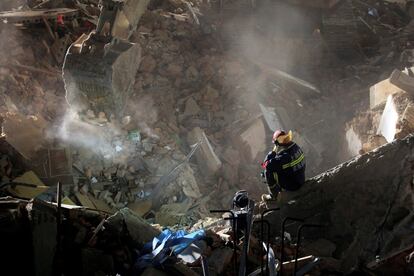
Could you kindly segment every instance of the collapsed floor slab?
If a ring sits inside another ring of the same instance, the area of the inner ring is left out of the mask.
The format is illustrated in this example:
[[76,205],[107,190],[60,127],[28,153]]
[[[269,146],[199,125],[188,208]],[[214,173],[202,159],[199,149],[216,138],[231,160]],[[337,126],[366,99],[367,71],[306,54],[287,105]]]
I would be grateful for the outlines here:
[[311,234],[333,241],[337,246],[334,257],[341,259],[343,271],[349,271],[361,265],[407,247],[414,243],[414,237],[411,230],[414,220],[413,191],[412,185],[414,170],[414,136],[410,135],[404,139],[395,141],[364,155],[359,156],[307,181],[305,185],[295,199],[296,203],[284,208],[283,215],[305,218],[307,222],[320,223],[326,225],[325,229]]

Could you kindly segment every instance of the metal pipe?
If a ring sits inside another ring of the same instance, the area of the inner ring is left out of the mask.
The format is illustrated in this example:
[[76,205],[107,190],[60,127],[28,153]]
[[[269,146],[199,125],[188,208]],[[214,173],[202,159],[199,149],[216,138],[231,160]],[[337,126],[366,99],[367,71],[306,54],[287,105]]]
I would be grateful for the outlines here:
[[[267,213],[274,211],[280,211],[280,208],[273,208],[265,210],[261,213],[261,238],[263,243],[263,238],[264,234],[263,231],[264,227],[263,223],[265,222],[264,217]],[[268,228],[267,229],[268,232],[267,247],[269,251],[270,241],[270,223],[267,221],[266,220]],[[266,275],[268,275],[269,270],[268,265],[269,259],[269,255],[267,251],[266,256]],[[262,276],[263,274],[263,270],[261,270]],[[263,265],[263,258],[261,262]],[[263,246],[262,249],[263,251]]]
[[270,225],[269,221],[265,220],[264,219],[264,223],[266,223],[267,227],[267,240],[266,244],[267,248],[266,257],[266,275],[269,275],[269,260],[270,244]]
[[248,255],[250,238],[251,231],[253,220],[253,214],[255,203],[254,201],[250,200],[249,199],[247,206],[247,210],[245,214],[244,233],[244,238],[242,255],[241,257],[239,269],[239,276],[245,276],[247,272],[248,267],[247,256]]
[[59,181],[57,184],[56,201],[57,201],[56,220],[56,250],[54,258],[54,269],[53,274],[56,275],[60,275],[61,271],[60,261],[61,251],[61,214],[62,194],[62,185]]
[[236,243],[238,240],[237,233],[237,229],[236,216],[233,210],[226,210],[223,209],[219,210],[210,210],[210,213],[230,213],[232,217],[230,218],[232,221],[232,227],[234,238],[234,253],[233,251],[234,267],[235,274],[236,276],[238,271],[237,264],[237,248]]
[[[254,221],[253,224],[257,224],[260,223],[260,242],[263,243],[263,234],[264,236],[263,229],[263,225],[264,225],[262,220],[256,220],[258,221]],[[263,275],[263,272],[264,260],[262,256],[261,261],[261,275]],[[262,245],[261,248],[262,255],[263,257],[264,250]]]
[[282,276],[283,274],[283,268],[284,250],[284,235],[286,222],[289,221],[303,222],[304,220],[298,218],[288,217],[287,217],[283,220],[282,225],[281,242],[281,248],[280,265],[280,275]]
[[203,276],[209,276],[209,270],[207,260],[202,254],[201,256],[201,262],[203,274]]
[[[260,223],[262,228],[265,224],[267,227],[267,240],[266,245],[267,243],[267,248],[269,248],[270,240],[270,225],[269,221],[265,220],[257,220],[259,221],[254,221],[254,223]],[[265,259],[261,258],[261,275],[263,275],[264,271],[264,260]],[[260,240],[262,244],[264,243],[264,239],[263,238],[264,234],[263,231],[261,231]],[[268,253],[267,251],[266,256],[267,263],[266,266],[267,273],[266,276],[268,273]],[[264,252],[263,246],[260,248],[262,248],[261,251]]]
[[300,245],[301,241],[301,235],[302,231],[304,228],[317,227],[324,227],[324,225],[314,224],[301,224],[297,231],[297,240],[295,256],[294,270],[294,274],[292,275],[296,275],[297,267],[297,263],[299,252]]

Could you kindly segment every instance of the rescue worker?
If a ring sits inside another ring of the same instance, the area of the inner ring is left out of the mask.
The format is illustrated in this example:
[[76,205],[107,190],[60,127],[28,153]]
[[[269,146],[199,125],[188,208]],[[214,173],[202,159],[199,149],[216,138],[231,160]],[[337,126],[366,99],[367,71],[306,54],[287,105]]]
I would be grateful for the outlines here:
[[268,154],[262,165],[265,170],[264,174],[269,188],[270,195],[265,195],[264,200],[268,200],[277,199],[278,194],[283,191],[291,192],[296,191],[305,183],[305,171],[306,165],[303,151],[292,139],[292,131],[286,132],[282,130],[278,130],[274,132],[272,141],[275,145],[272,151],[268,153]]

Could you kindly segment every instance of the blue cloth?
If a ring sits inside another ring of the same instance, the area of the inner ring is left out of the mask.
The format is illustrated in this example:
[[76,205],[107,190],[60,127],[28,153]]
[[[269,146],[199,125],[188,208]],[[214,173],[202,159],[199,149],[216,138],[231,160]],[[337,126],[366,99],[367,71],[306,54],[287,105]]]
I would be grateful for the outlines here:
[[143,269],[150,266],[160,266],[171,254],[177,255],[179,254],[195,241],[199,240],[205,236],[205,231],[202,229],[191,233],[181,230],[174,232],[169,229],[165,229],[159,236],[154,238],[152,242],[146,243],[143,248],[140,256],[134,266],[139,269]]

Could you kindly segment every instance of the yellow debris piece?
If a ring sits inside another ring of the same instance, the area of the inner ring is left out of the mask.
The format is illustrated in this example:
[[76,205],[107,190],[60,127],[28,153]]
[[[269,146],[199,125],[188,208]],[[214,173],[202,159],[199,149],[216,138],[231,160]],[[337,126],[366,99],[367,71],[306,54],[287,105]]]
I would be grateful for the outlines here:
[[[16,185],[8,187],[8,192],[17,197],[26,199],[30,199],[35,197],[49,189],[49,187],[44,185],[44,184],[33,171],[29,171],[14,179],[13,181]],[[20,184],[28,184],[27,186],[23,185],[17,185]]]
[[71,205],[75,205],[76,207],[76,205],[69,197],[65,196],[62,200],[62,204]]

